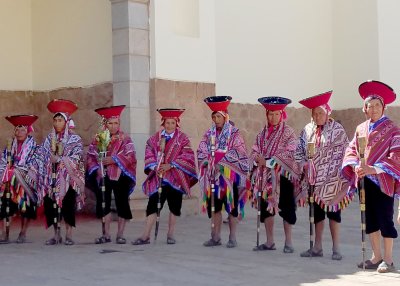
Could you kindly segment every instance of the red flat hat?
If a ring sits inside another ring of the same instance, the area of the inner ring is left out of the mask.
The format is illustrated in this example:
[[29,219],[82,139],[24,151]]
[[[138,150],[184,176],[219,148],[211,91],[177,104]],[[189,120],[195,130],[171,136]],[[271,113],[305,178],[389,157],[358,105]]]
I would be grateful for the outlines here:
[[38,118],[38,116],[34,115],[16,115],[12,116],[6,116],[5,118],[12,124],[16,127],[17,126],[31,126]]
[[213,112],[220,111],[228,112],[227,111],[227,107],[229,106],[230,102],[232,99],[232,97],[228,96],[211,96],[213,97],[208,97],[204,99],[205,102],[208,106]]
[[161,109],[157,109],[157,110],[163,118],[179,118],[181,115],[185,110],[185,109],[166,108],[165,108]]
[[78,109],[77,104],[69,100],[61,99],[55,99],[48,103],[47,107],[49,111],[55,114],[58,113],[65,113],[69,115],[70,115],[76,111]]
[[276,97],[263,97],[258,99],[258,100],[265,108],[267,110],[273,111],[282,110],[289,104],[291,103],[291,100],[287,98],[282,97],[278,97],[274,96]]
[[385,105],[389,104],[395,101],[396,97],[396,95],[394,91],[391,87],[386,84],[379,81],[371,80],[370,80],[360,84],[359,89],[359,93],[361,97],[365,100],[367,97],[371,96],[376,95],[382,98],[384,102]]
[[125,107],[125,105],[120,105],[118,106],[113,106],[109,107],[99,108],[94,111],[98,113],[98,114],[106,119],[115,118],[119,118],[121,113]]
[[333,91],[329,91],[324,93],[307,98],[300,101],[298,102],[301,104],[310,109],[312,109],[323,105],[328,103]]

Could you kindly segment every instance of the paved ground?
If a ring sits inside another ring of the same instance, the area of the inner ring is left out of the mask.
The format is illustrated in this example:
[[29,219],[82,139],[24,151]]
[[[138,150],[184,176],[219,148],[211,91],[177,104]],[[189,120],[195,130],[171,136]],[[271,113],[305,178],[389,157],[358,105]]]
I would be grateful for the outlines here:
[[[328,229],[325,230],[324,258],[300,258],[299,253],[308,247],[308,225],[306,209],[298,209],[298,222],[293,230],[295,253],[287,254],[282,253],[283,241],[283,231],[280,219],[276,219],[276,251],[255,252],[251,250],[255,243],[255,210],[247,210],[247,216],[238,227],[238,248],[228,249],[223,246],[212,248],[206,248],[201,245],[209,237],[209,222],[205,215],[184,217],[178,220],[176,236],[178,243],[174,245],[166,245],[166,213],[164,213],[157,243],[145,246],[119,245],[112,243],[104,245],[93,245],[93,239],[100,233],[100,223],[91,218],[81,217],[74,235],[77,245],[71,246],[46,246],[42,243],[51,236],[51,230],[45,230],[39,222],[31,228],[29,235],[29,243],[18,245],[14,243],[7,245],[0,245],[0,285],[55,285],[59,286],[68,285],[119,285],[260,285],[342,285],[400,285],[400,272],[384,274],[369,271],[363,272],[356,269],[356,263],[361,261],[358,203],[354,203],[343,213],[342,234],[342,252],[345,258],[340,262],[330,260],[331,244]],[[127,227],[126,237],[130,241],[140,234],[144,222],[132,222]],[[400,242],[396,239],[394,247],[395,264],[400,267]],[[14,228],[11,233],[11,238],[16,239],[18,230]],[[223,238],[227,240],[227,225],[224,225]]]

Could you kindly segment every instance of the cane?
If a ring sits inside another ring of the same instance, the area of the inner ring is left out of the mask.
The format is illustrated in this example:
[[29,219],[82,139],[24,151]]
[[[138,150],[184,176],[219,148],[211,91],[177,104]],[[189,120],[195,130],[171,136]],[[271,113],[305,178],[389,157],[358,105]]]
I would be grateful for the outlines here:
[[[159,176],[158,185],[158,195],[157,210],[157,214],[155,230],[155,236],[154,240],[156,241],[158,233],[160,218],[161,205],[161,201],[162,185],[163,173],[160,172]],[[166,142],[166,138],[164,137],[163,136],[160,140],[160,149],[158,166],[157,170],[158,170],[162,163],[163,165],[164,157],[164,153]]]
[[210,150],[211,154],[210,163],[210,178],[211,198],[211,231],[213,237],[215,234],[215,197],[214,199],[215,191],[215,153],[216,149],[215,142],[215,135],[211,133],[210,142]]
[[6,234],[5,239],[7,242],[9,238],[10,224],[10,202],[11,198],[10,187],[10,182],[11,178],[8,177],[8,173],[12,166],[12,162],[11,151],[12,140],[8,140],[7,143],[7,167],[5,171],[7,180],[5,184],[5,195],[6,201],[5,199],[6,207],[6,214],[5,218],[6,224]]
[[102,233],[104,239],[106,234],[105,223],[105,175],[104,171],[103,160],[106,156],[106,153],[108,152],[99,152],[100,169],[101,173],[100,182],[100,186],[102,197]]
[[[366,208],[365,201],[365,182],[363,177],[360,181],[360,201],[361,223],[361,235],[362,241],[361,239],[362,256],[363,270],[365,270],[365,247],[366,225],[366,217],[365,212]],[[361,164],[361,166],[365,165],[365,156],[366,137],[357,137],[357,141],[359,149],[359,153]]]
[[[315,154],[315,142],[308,142],[307,146],[308,154],[308,170],[309,190],[308,194],[309,198],[309,212],[310,234],[310,251],[312,252],[313,247],[314,243],[314,197],[315,179],[311,176],[312,171],[311,169],[313,165],[313,158]],[[309,256],[312,257],[312,255]]]
[[258,249],[260,244],[259,243],[260,232],[260,228],[261,208],[261,199],[262,189],[261,191],[262,186],[263,166],[259,166],[257,170],[257,180],[256,184],[257,188],[257,232],[256,249]]

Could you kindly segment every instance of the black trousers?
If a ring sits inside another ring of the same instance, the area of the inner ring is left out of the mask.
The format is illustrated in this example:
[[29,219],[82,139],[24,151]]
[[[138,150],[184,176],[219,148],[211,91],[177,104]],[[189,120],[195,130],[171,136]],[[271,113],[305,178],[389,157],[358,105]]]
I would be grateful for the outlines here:
[[[76,208],[76,193],[74,189],[70,186],[67,192],[62,201],[61,214],[61,220],[63,219],[68,224],[74,227],[76,222],[75,218]],[[57,209],[54,209],[53,204],[53,199],[46,195],[44,198],[44,211],[47,224],[47,228],[54,224],[54,217],[57,216]]]

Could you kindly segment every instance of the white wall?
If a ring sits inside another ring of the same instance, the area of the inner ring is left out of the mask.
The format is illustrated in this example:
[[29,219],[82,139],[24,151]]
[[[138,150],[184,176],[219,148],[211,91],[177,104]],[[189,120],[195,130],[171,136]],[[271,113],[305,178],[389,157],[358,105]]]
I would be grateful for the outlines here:
[[32,65],[31,42],[31,33],[30,24],[31,20],[30,5],[31,0],[0,0],[0,86],[0,90],[29,90],[32,86]]
[[334,93],[331,100],[332,104],[335,109],[343,109],[362,106],[362,101],[358,93],[358,88],[359,84],[369,79],[379,79],[379,71],[380,67],[379,56],[378,24],[376,0],[333,0],[333,83]]
[[[383,81],[391,86],[400,97],[400,20],[399,16],[400,6],[400,1],[396,0],[386,0],[384,1],[377,1],[378,7],[378,13],[379,23],[378,27],[379,35],[379,55],[380,71],[379,78]],[[398,98],[394,105],[400,105],[400,101]]]
[[111,18],[111,4],[109,0],[32,0],[32,39],[33,61],[33,90],[47,90],[61,87],[78,86],[87,86],[112,80],[112,41]]
[[[209,82],[215,82],[215,29],[214,0],[191,0],[185,3],[186,0],[164,0],[160,1],[152,0],[150,9],[151,27],[151,77],[175,80]],[[199,17],[185,17],[183,13],[196,15],[196,9]],[[179,25],[184,25],[186,29],[178,29]]]
[[216,24],[217,76],[216,86],[218,94],[233,96],[235,102],[250,103],[257,103],[257,98],[264,96],[279,95],[291,98],[296,106],[298,100],[332,89],[332,6],[330,0],[235,0],[217,0],[216,5]]

